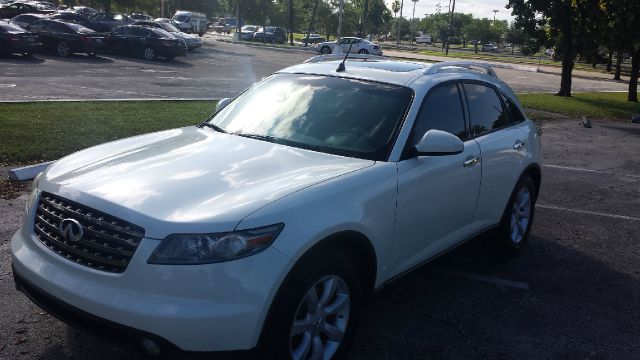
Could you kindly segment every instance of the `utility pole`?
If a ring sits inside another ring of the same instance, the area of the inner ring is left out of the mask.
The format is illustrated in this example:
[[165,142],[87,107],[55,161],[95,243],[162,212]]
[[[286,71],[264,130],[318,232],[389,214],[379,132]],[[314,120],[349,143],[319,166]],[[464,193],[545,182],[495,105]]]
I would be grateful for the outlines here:
[[500,11],[496,9],[497,10],[493,10],[494,14],[493,25],[495,25],[496,18],[496,14]]
[[416,33],[414,28],[415,18],[415,11],[416,3],[420,0],[411,0],[413,3],[413,10],[411,24],[411,30],[412,32],[410,40],[412,44],[413,43],[415,34]]
[[340,0],[339,7],[338,29],[337,34],[336,41],[340,41],[342,28],[343,15],[344,5],[344,0]]
[[401,22],[403,18],[402,14],[403,12],[403,1],[405,0],[401,0],[400,14],[400,18],[398,19],[397,26],[397,43],[396,45],[399,47],[400,45],[401,23]]
[[449,26],[449,30],[447,34],[447,39],[446,50],[445,54],[448,55],[449,50],[449,46],[452,29],[452,22],[455,10],[455,0],[453,0],[453,2],[451,10]]

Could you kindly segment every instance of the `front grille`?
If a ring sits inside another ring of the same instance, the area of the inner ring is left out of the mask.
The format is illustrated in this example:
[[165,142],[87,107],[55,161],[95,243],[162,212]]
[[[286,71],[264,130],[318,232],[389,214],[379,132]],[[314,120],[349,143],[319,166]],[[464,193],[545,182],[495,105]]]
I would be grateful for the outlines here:
[[[43,244],[56,253],[69,260],[88,267],[108,272],[119,273],[124,271],[138,246],[144,236],[144,229],[125,221],[82,205],[43,191],[40,198],[36,213],[34,230],[36,236]],[[76,241],[66,239],[60,230],[60,223],[66,219],[72,219],[76,221],[82,226],[83,236]]]

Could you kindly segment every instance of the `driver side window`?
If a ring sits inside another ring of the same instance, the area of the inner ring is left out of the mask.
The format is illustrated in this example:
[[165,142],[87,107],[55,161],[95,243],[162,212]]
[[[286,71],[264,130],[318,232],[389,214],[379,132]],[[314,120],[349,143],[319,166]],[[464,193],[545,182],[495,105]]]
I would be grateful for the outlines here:
[[467,139],[467,133],[465,125],[465,120],[459,88],[456,83],[447,83],[436,87],[429,92],[426,97],[418,114],[414,128],[414,134],[411,144],[415,145],[424,135],[428,131],[434,129],[448,132],[459,137],[463,141]]

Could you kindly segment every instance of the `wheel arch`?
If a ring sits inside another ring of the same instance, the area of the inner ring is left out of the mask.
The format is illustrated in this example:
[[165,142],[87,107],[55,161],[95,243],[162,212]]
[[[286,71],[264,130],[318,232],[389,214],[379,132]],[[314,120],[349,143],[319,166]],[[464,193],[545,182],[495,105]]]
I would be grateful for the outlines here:
[[540,165],[536,163],[533,163],[528,166],[523,172],[518,181],[518,182],[525,176],[530,176],[532,179],[535,185],[536,189],[536,198],[538,197],[542,179],[542,173]]

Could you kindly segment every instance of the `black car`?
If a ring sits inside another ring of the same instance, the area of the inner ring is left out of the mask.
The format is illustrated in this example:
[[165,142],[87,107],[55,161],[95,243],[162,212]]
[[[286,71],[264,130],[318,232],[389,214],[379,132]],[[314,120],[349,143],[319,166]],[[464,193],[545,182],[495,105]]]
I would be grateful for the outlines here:
[[9,22],[13,24],[23,28],[26,29],[33,23],[40,20],[47,18],[47,15],[41,14],[22,14],[14,17],[9,20]]
[[85,16],[77,13],[71,12],[65,11],[67,12],[60,12],[50,16],[49,18],[54,20],[58,20],[69,23],[74,23],[96,31],[98,28],[95,23]]
[[27,31],[15,25],[3,22],[0,22],[0,55],[15,53],[22,54],[29,57],[32,53],[37,51],[42,45],[40,41],[40,37],[36,34]]
[[153,60],[157,57],[163,57],[168,60],[172,60],[177,56],[186,56],[187,52],[187,48],[185,42],[181,39],[177,39],[169,33],[159,28],[152,28],[144,26],[129,25],[116,28],[112,31],[109,42],[110,48],[117,53],[142,56],[145,60]]
[[258,41],[284,43],[286,42],[286,34],[283,28],[267,26],[258,31],[253,34],[253,40]]
[[105,38],[98,35],[95,31],[77,24],[70,23],[66,23],[56,20],[42,20],[34,23],[30,26],[30,30],[40,35],[43,44],[46,49],[55,51],[60,56],[65,57],[75,53],[86,53],[90,56],[94,56],[104,48],[105,44]]
[[55,11],[39,8],[36,4],[17,2],[13,3],[0,7],[0,18],[6,18],[4,19],[12,18],[18,15],[29,13],[36,14],[50,14]]

